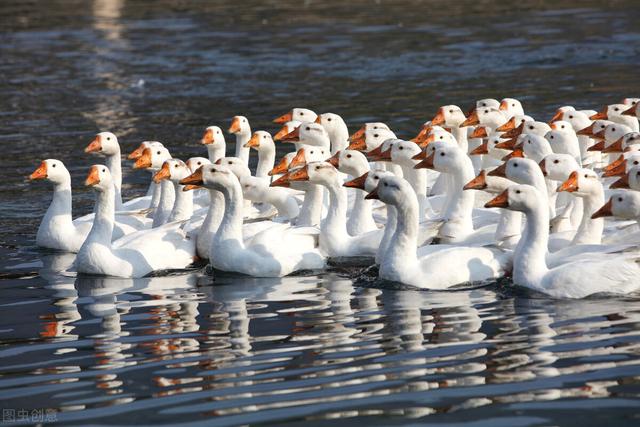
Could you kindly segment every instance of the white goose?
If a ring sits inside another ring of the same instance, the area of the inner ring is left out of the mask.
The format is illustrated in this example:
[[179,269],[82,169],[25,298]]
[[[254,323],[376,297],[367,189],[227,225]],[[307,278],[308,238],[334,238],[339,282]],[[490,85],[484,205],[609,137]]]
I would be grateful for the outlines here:
[[622,104],[612,104],[610,105],[605,105],[601,111],[589,117],[592,120],[609,120],[629,127],[631,131],[637,132],[640,131],[638,120],[637,118],[624,114],[624,112],[628,110],[628,105]]
[[266,203],[273,206],[277,211],[277,217],[273,220],[294,222],[299,215],[300,209],[297,201],[290,191],[283,188],[271,187],[269,181],[253,176],[246,176],[241,179],[242,190],[244,198],[253,202],[260,203]]
[[102,132],[97,134],[85,149],[85,153],[93,153],[105,157],[106,164],[112,174],[115,193],[116,210],[121,210],[123,205],[121,191],[122,183],[121,160],[121,152],[117,137],[112,132]]
[[[136,198],[123,203],[123,207],[130,210],[139,209],[151,209],[152,212],[157,208],[160,198],[160,187],[150,178],[150,183],[145,196]],[[160,141],[143,141],[138,147],[129,154],[127,158],[134,161],[141,157],[145,148],[152,148],[165,147]],[[152,176],[158,171],[150,168],[148,169]]]
[[[164,180],[159,183],[160,189],[160,196],[157,208],[153,214],[153,228],[157,227],[166,223],[173,208],[175,200],[175,189],[173,184],[169,181]],[[164,161],[171,158],[169,151],[163,147],[145,148],[141,157],[136,160],[133,167],[135,169],[148,169],[159,170],[162,166]]]
[[217,126],[210,126],[206,128],[202,138],[201,139],[201,143],[206,146],[208,153],[209,162],[213,163],[226,155],[226,143],[224,135],[221,128]]
[[498,278],[510,268],[510,254],[505,251],[483,247],[465,247],[459,246],[438,248],[436,245],[428,254],[418,257],[417,249],[418,229],[418,201],[409,183],[401,178],[389,176],[381,178],[376,190],[366,197],[378,199],[395,207],[397,211],[397,225],[390,243],[381,261],[379,273],[381,278],[399,282],[412,286],[431,289],[445,289],[458,284]]
[[526,224],[524,234],[513,255],[513,283],[560,298],[581,298],[596,293],[602,292],[624,294],[637,290],[640,286],[640,281],[636,280],[640,274],[640,260],[637,254],[633,255],[622,254],[602,260],[591,258],[580,261],[569,262],[550,269],[547,267],[546,259],[549,231],[549,222],[548,209],[543,202],[547,197],[530,185],[514,185],[486,204],[487,207],[500,207],[523,212],[526,217]]
[[301,122],[314,122],[317,117],[316,113],[309,109],[296,107],[284,114],[273,120],[274,123],[279,124],[283,124],[287,122],[295,120]]
[[187,237],[186,233],[180,228],[181,223],[174,223],[150,230],[142,230],[112,242],[111,237],[113,231],[115,207],[114,196],[115,191],[109,170],[106,166],[93,165],[84,184],[90,186],[95,190],[97,198],[95,207],[96,211],[95,218],[90,233],[78,252],[75,263],[78,272],[83,273],[132,278],[139,278],[155,271],[171,269],[182,269],[192,263],[195,255],[195,241]]
[[328,134],[330,139],[331,154],[333,155],[337,152],[346,149],[349,143],[349,134],[347,126],[342,117],[334,113],[323,113],[318,115],[315,122],[320,124],[324,127]]
[[192,216],[194,211],[193,196],[193,192],[183,191],[184,186],[180,184],[180,180],[189,176],[192,172],[186,163],[178,159],[169,159],[164,162],[162,167],[154,176],[153,181],[159,184],[164,180],[170,181],[174,186],[174,190],[175,198],[174,205],[167,219],[167,222],[182,221],[189,220]]
[[250,150],[249,148],[245,146],[251,137],[251,130],[248,119],[243,116],[234,116],[230,126],[228,132],[235,135],[236,139],[235,153],[235,157],[239,157],[245,165],[248,165]]
[[305,227],[274,226],[254,236],[250,244],[245,243],[243,237],[243,201],[242,190],[238,179],[234,173],[222,165],[202,166],[201,173],[202,185],[220,192],[224,195],[224,214],[220,225],[211,242],[210,255],[210,262],[214,268],[225,271],[231,271],[258,277],[282,277],[300,270],[317,269],[323,268],[327,262],[317,246],[317,235],[313,228]]
[[273,169],[275,162],[276,150],[274,141],[269,133],[265,131],[255,131],[249,141],[245,145],[245,147],[254,148],[258,153],[258,164],[256,168],[255,176],[259,178],[267,178],[268,182],[269,172]]

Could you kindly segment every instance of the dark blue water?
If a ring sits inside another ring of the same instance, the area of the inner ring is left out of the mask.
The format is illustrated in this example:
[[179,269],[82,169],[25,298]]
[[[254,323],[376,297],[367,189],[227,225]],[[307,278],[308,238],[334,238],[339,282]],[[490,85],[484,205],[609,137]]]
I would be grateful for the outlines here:
[[[78,277],[66,270],[73,257],[41,251],[34,246],[35,230],[50,200],[50,187],[24,179],[45,157],[63,160],[73,175],[75,214],[90,212],[93,196],[81,183],[94,160],[82,152],[97,130],[116,132],[126,153],[143,140],[161,140],[179,158],[205,154],[198,140],[207,124],[227,127],[233,114],[247,115],[254,129],[277,130],[270,120],[295,106],[342,114],[353,132],[364,120],[384,120],[403,137],[411,136],[443,104],[457,103],[466,111],[477,98],[511,96],[522,100],[528,113],[545,120],[560,104],[592,109],[639,93],[640,12],[635,2],[512,2],[468,1],[445,3],[425,1],[341,2],[194,2],[105,0],[32,2],[5,0],[0,3],[0,275],[0,405],[4,422],[11,424],[56,421],[63,424],[291,424],[322,425],[349,424],[384,425],[428,423],[451,426],[639,425],[640,421],[640,301],[636,298],[596,298],[579,301],[552,300],[501,283],[478,289],[449,292],[420,292],[356,281],[357,269],[334,270],[323,275],[265,280],[200,272],[136,280]],[[126,161],[124,199],[143,193],[149,175],[133,171]]]

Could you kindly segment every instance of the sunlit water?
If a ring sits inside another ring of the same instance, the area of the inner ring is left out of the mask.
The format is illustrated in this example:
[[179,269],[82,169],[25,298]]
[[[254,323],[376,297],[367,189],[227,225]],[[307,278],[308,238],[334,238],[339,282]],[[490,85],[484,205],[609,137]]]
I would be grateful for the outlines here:
[[[507,281],[485,287],[448,292],[423,292],[363,279],[358,268],[336,268],[321,276],[257,279],[197,271],[180,275],[133,280],[81,277],[67,270],[74,257],[37,250],[33,244],[35,231],[50,198],[49,186],[24,180],[43,158],[57,157],[68,165],[74,184],[75,213],[89,212],[94,196],[81,185],[89,165],[100,160],[81,152],[98,129],[116,132],[126,153],[144,139],[160,139],[180,158],[205,154],[198,141],[205,125],[227,126],[232,115],[246,114],[255,129],[276,130],[270,120],[296,105],[340,113],[354,131],[364,120],[383,120],[407,138],[444,103],[457,103],[467,110],[475,98],[513,96],[522,100],[530,113],[544,119],[561,103],[593,108],[639,93],[640,12],[635,2],[564,2],[564,10],[545,2],[402,2],[237,2],[230,4],[116,0],[28,2],[7,0],[0,3],[0,146],[3,151],[0,166],[0,404],[5,423],[56,421],[66,424],[303,424],[307,425],[433,423],[474,426],[591,425],[638,425],[640,421],[640,298],[599,297],[580,301],[553,300],[512,287]],[[126,199],[143,193],[149,175],[133,171],[126,163],[124,193]]]

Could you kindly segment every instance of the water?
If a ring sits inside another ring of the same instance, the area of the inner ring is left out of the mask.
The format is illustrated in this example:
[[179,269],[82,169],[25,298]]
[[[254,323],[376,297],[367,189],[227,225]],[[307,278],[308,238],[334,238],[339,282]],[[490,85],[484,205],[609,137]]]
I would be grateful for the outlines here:
[[[622,425],[638,425],[640,383],[640,301],[637,297],[595,298],[579,301],[554,300],[500,283],[486,287],[449,292],[423,292],[355,280],[358,269],[335,270],[323,275],[264,280],[196,272],[180,275],[133,280],[80,277],[65,271],[73,257],[39,250],[33,244],[37,226],[50,198],[50,187],[24,179],[46,157],[63,159],[72,174],[76,215],[90,211],[94,196],[81,185],[89,165],[98,161],[82,152],[97,130],[113,130],[126,153],[144,139],[159,139],[179,158],[205,154],[198,141],[206,125],[228,126],[232,115],[245,114],[255,129],[276,130],[270,120],[295,105],[342,114],[352,131],[366,120],[384,120],[402,136],[410,136],[444,103],[457,103],[466,110],[476,98],[511,96],[521,99],[530,114],[547,119],[560,104],[594,108],[639,93],[639,12],[635,2],[543,2],[385,2],[237,2],[233,3],[105,0],[28,2],[5,0],[0,4],[0,145],[3,150],[0,172],[0,405],[7,423],[53,420],[66,424],[303,424],[307,425],[431,423],[450,426]],[[134,171],[125,163],[124,199],[143,193],[149,175]]]

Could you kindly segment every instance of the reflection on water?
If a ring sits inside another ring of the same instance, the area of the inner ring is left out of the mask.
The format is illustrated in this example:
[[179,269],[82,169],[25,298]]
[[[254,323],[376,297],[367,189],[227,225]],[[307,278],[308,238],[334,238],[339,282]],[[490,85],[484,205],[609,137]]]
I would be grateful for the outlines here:
[[[50,187],[23,181],[43,157],[63,159],[72,174],[75,214],[87,212],[93,204],[92,194],[80,185],[89,164],[96,162],[81,151],[97,129],[116,132],[125,153],[143,140],[161,140],[180,158],[204,154],[198,140],[205,125],[227,126],[233,114],[247,115],[254,129],[276,130],[270,120],[295,105],[342,114],[352,130],[366,120],[384,120],[403,138],[410,135],[444,103],[458,103],[466,110],[476,98],[514,96],[536,117],[547,118],[559,103],[594,108],[634,94],[638,87],[638,10],[636,2],[462,1],[441,6],[432,2],[388,1],[179,2],[168,0],[95,0],[89,3],[61,0],[40,3],[6,0],[1,3],[0,141],[3,151],[0,185],[0,402],[3,409],[55,409],[57,421],[66,424],[206,423],[216,425],[267,424],[402,424],[409,420],[460,426],[488,420],[494,426],[638,424],[640,301],[631,297],[558,302],[500,285],[452,292],[425,292],[357,286],[348,276],[333,272],[318,276],[266,279],[196,273],[132,280],[77,276],[68,272],[74,256],[47,254],[33,247],[34,235],[50,195]],[[149,175],[134,173],[123,164],[125,199],[145,191]]]
[[[579,398],[602,398],[599,408],[615,409],[622,417],[632,414],[638,406],[631,403],[640,394],[638,330],[640,302],[627,300],[558,301],[519,297],[500,287],[451,292],[428,292],[354,287],[351,280],[330,273],[320,276],[261,279],[220,276],[215,278],[199,273],[132,280],[70,275],[59,271],[68,268],[70,256],[43,256],[40,279],[25,279],[19,301],[2,298],[0,398],[7,407],[55,408],[60,422],[129,423],[133,414],[143,413],[146,423],[208,420],[218,425],[310,420],[317,421],[366,417],[372,423],[415,417],[459,416],[461,420],[490,416],[507,423],[527,408],[533,416],[521,418],[518,425],[535,425],[563,418],[561,408],[571,411],[582,407]],[[575,419],[597,424],[589,411]],[[555,413],[550,411],[558,400],[568,402]]]

